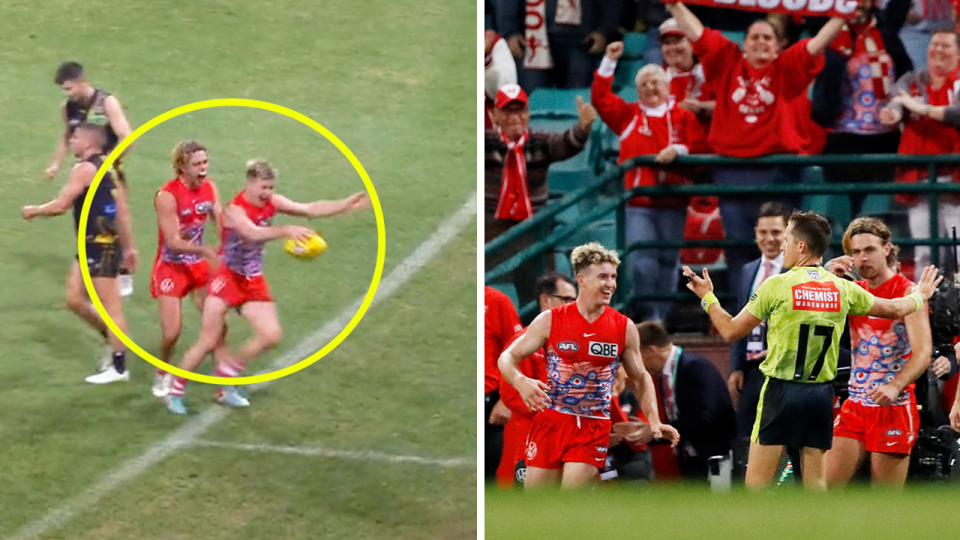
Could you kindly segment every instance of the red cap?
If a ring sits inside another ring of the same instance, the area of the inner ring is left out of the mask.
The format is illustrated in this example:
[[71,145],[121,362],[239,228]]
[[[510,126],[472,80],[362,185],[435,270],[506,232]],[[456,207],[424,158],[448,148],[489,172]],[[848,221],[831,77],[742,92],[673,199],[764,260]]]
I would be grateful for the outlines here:
[[516,101],[520,101],[525,107],[528,103],[528,99],[527,95],[519,85],[515,84],[506,84],[499,89],[496,96],[495,105],[498,108],[503,108],[510,103]]
[[674,18],[670,18],[661,24],[659,28],[659,39],[663,39],[665,36],[672,35],[685,36],[684,32],[680,29],[678,23]]

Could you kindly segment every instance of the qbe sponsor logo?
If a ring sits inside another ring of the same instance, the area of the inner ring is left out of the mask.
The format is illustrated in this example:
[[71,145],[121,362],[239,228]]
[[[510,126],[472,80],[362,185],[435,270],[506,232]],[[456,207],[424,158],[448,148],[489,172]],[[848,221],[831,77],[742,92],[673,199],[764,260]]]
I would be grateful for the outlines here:
[[618,357],[618,344],[614,343],[595,342],[591,341],[588,346],[588,348],[590,355],[594,356],[610,358],[614,358]]

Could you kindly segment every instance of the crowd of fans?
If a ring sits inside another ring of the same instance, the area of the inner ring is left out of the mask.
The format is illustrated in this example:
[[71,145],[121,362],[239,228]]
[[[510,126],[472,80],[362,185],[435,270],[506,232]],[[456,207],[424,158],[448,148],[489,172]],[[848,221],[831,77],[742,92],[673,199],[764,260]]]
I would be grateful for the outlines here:
[[[724,166],[711,169],[667,166],[679,156],[705,153],[746,159],[775,154],[960,154],[960,37],[955,20],[960,10],[945,0],[862,0],[852,19],[800,20],[796,17],[703,8],[641,0],[526,1],[487,0],[485,104],[486,238],[487,243],[545,208],[549,193],[547,167],[574,156],[587,146],[596,117],[620,138],[618,163],[647,154],[666,166],[639,167],[624,173],[624,187],[701,183],[752,187],[805,182],[809,170],[795,166]],[[756,370],[764,350],[763,326],[732,348],[726,380],[712,363],[674,345],[664,325],[671,302],[642,301],[631,310],[640,329],[644,363],[655,379],[661,419],[668,423],[682,417],[681,444],[675,449],[620,439],[617,426],[644,421],[628,389],[615,387],[614,426],[605,476],[636,479],[686,477],[707,480],[709,458],[744,450],[763,378]],[[764,279],[781,272],[780,242],[790,212],[801,205],[798,196],[768,197],[768,202],[725,196],[719,198],[719,213],[727,239],[756,241],[756,247],[732,247],[725,249],[726,290],[739,296],[735,314]],[[488,472],[499,466],[499,482],[505,486],[522,477],[523,418],[530,413],[489,377],[487,386]],[[623,226],[627,243],[682,239],[697,197],[639,197],[629,200]],[[680,262],[680,249],[634,250],[621,271],[635,296],[677,291]],[[564,132],[547,133],[530,130],[529,93],[541,87],[590,88],[590,103],[578,102],[578,121]],[[536,280],[542,269],[552,270],[552,259],[530,260],[511,274],[520,306],[537,299],[541,311],[575,298],[574,282],[555,272]],[[940,167],[936,180],[927,178],[927,167],[852,164],[823,166],[826,182],[960,182],[960,168]],[[612,84],[624,49],[624,32],[646,31],[648,63],[635,74],[637,102],[628,102]],[[899,193],[896,208],[906,215],[910,236],[922,239],[931,236],[928,198]],[[960,197],[939,197],[939,236],[960,223]],[[486,261],[488,271],[542,237],[542,228],[514,242]],[[490,332],[492,304],[502,314],[511,301],[487,287],[487,328]],[[928,247],[918,246],[913,252],[915,269],[938,262]],[[866,192],[850,195],[850,219],[862,213]],[[495,370],[497,347],[486,349],[488,368]],[[725,32],[745,32],[742,47],[726,37]],[[520,326],[515,309],[500,324]],[[523,372],[534,377],[532,360]]]

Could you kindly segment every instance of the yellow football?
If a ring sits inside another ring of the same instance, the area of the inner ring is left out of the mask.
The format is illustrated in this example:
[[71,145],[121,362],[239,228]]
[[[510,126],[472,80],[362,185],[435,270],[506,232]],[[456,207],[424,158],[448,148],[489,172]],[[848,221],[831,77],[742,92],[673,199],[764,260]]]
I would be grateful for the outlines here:
[[285,251],[296,258],[305,259],[312,259],[318,257],[326,251],[327,247],[326,241],[316,233],[304,241],[296,241],[292,239],[287,239],[285,243]]

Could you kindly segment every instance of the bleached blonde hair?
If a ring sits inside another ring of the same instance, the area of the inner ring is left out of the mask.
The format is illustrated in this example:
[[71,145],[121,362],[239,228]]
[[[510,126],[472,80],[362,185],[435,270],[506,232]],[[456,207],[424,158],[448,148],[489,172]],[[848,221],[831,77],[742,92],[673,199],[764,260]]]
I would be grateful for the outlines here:
[[259,179],[262,180],[272,180],[276,179],[277,173],[276,169],[272,167],[268,161],[264,159],[252,159],[247,162],[246,167],[246,176],[247,180]]
[[571,254],[571,266],[575,274],[579,274],[586,268],[594,264],[610,263],[615,267],[619,266],[620,262],[619,256],[615,250],[607,250],[604,246],[597,242],[592,242],[576,247]]

